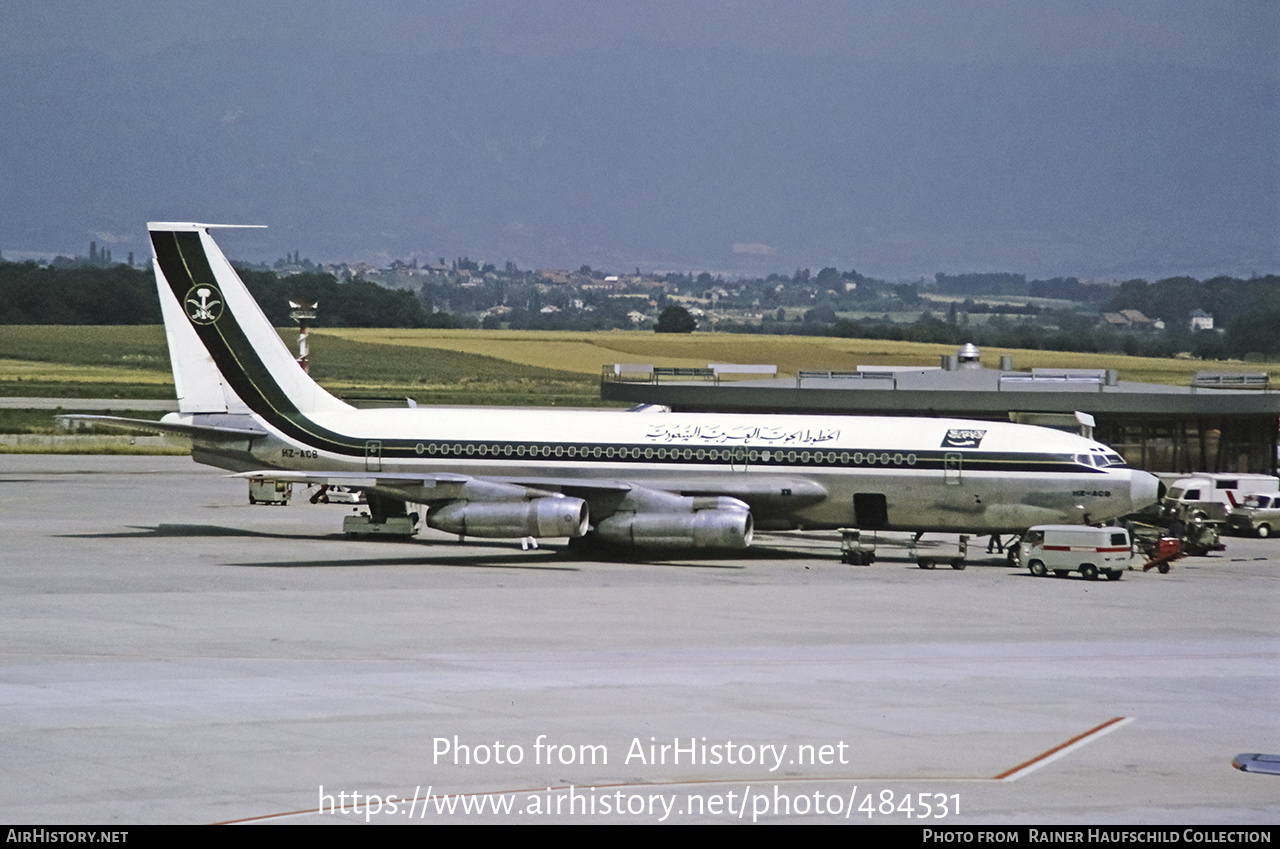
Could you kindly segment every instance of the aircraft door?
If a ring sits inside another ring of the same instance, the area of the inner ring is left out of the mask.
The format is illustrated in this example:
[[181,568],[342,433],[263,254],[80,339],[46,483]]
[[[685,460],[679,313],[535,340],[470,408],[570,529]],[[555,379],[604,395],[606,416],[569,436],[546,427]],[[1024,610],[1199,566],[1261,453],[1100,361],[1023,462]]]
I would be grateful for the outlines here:
[[365,459],[366,471],[382,472],[381,455],[382,445],[381,441],[372,440],[366,442],[365,449]]
[[962,454],[957,452],[947,452],[944,457],[944,480],[946,484],[958,485],[962,483]]
[[744,446],[737,446],[731,449],[731,470],[734,472],[745,472],[748,467],[748,449]]
[[854,522],[856,527],[863,530],[880,530],[888,527],[887,504],[886,495],[879,493],[855,493],[853,497],[854,507]]

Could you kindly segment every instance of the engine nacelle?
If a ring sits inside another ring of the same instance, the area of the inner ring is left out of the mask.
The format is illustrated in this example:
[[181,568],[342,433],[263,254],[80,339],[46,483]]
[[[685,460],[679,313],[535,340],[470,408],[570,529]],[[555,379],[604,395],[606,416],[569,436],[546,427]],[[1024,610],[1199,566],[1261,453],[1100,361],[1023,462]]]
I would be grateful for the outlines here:
[[641,547],[690,548],[745,548],[750,545],[753,534],[753,519],[746,509],[724,509],[706,509],[688,513],[619,513],[601,521],[596,528],[595,534],[601,539],[611,543]]
[[429,527],[460,535],[495,538],[542,537],[580,537],[586,532],[588,524],[588,507],[584,500],[571,497],[554,496],[535,498],[523,501],[452,501],[430,510],[426,520]]

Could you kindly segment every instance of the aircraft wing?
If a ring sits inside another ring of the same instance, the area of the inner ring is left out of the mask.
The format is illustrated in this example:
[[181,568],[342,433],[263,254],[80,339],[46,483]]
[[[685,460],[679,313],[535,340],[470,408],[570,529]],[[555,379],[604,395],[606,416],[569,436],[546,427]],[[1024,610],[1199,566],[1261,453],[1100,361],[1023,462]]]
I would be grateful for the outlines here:
[[[337,486],[366,491],[420,504],[465,499],[479,501],[518,500],[553,496],[565,493],[559,482],[535,478],[523,483],[499,478],[483,478],[452,473],[304,471],[265,469],[234,474],[228,477],[251,479],[262,478],[299,484]],[[592,481],[596,490],[626,493],[632,486],[618,481]]]
[[301,484],[337,486],[374,492],[383,495],[422,504],[466,498],[481,500],[529,499],[558,494],[582,499],[592,505],[592,516],[604,517],[619,509],[629,495],[649,492],[707,500],[725,498],[739,501],[761,515],[791,511],[820,502],[827,497],[827,490],[813,480],[802,478],[745,479],[741,474],[690,480],[646,480],[641,484],[618,479],[576,477],[470,476],[451,473],[291,471],[268,469],[232,475],[241,478],[264,478]]
[[[826,495],[820,486],[804,479],[791,480],[792,486],[747,486],[729,477],[698,481],[669,481],[670,489],[658,488],[648,480],[642,485],[623,480],[568,477],[559,478],[473,477],[453,473],[311,472],[264,470],[231,476],[344,487],[388,498],[432,506],[426,524],[444,531],[481,536],[583,536],[590,528],[604,540],[615,543],[697,547],[743,548],[750,544],[754,525],[751,503],[727,492],[735,492],[754,499],[768,513],[768,499],[793,499],[798,490],[803,498],[820,500]],[[790,509],[802,504],[786,501]]]

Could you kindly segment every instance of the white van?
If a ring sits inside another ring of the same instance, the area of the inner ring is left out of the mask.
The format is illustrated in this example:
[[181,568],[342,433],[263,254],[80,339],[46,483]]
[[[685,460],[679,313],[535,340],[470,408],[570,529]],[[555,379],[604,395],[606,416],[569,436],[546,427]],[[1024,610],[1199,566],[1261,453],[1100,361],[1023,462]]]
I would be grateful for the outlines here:
[[1064,577],[1072,571],[1078,571],[1084,578],[1094,580],[1102,573],[1110,580],[1119,580],[1133,558],[1133,549],[1128,531],[1121,527],[1095,527],[1068,525],[1041,525],[1030,528],[1022,537],[1017,550],[1018,563],[1039,578],[1051,571],[1058,577]]
[[1179,519],[1186,521],[1223,520],[1232,508],[1240,503],[1246,493],[1280,493],[1280,479],[1270,475],[1252,474],[1202,474],[1176,480],[1170,487],[1166,496],[1161,503],[1161,516],[1168,521]]

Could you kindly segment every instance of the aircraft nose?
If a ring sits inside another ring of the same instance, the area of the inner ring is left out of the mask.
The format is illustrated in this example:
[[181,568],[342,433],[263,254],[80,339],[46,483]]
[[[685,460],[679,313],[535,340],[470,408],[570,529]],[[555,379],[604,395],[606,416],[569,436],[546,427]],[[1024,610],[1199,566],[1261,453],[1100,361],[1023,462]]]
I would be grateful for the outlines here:
[[1135,511],[1157,502],[1163,496],[1164,484],[1156,477],[1148,473],[1134,470],[1131,477],[1130,490],[1131,508]]

